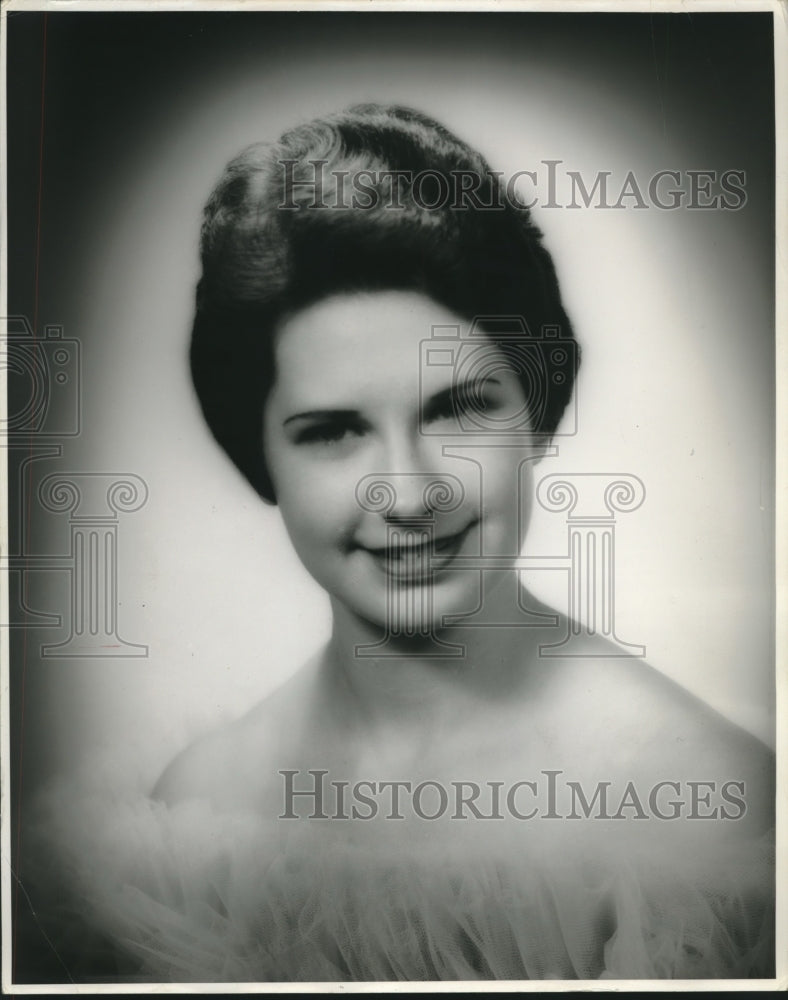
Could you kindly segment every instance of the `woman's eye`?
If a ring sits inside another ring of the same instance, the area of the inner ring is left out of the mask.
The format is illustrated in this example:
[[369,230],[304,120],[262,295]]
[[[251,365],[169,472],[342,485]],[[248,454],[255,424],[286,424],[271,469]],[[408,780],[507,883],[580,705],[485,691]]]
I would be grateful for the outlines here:
[[326,423],[308,426],[301,429],[296,437],[296,444],[336,444],[360,433],[359,429],[345,424]]
[[437,402],[430,409],[429,416],[431,420],[452,419],[461,411],[457,405],[455,400],[450,397]]
[[499,408],[500,402],[493,393],[485,392],[476,392],[464,391],[445,395],[435,400],[428,409],[426,416],[428,421],[454,420],[465,416],[470,416],[488,413]]

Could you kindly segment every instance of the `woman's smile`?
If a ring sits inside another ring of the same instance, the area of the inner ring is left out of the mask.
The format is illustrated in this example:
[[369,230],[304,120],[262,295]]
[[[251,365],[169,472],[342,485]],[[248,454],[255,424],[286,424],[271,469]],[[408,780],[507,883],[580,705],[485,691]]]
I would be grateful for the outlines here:
[[414,584],[421,585],[432,583],[436,577],[449,569],[456,556],[462,551],[466,539],[480,522],[475,518],[460,531],[435,538],[428,529],[410,526],[390,531],[397,536],[391,539],[388,545],[380,547],[371,547],[359,544],[358,548],[369,554],[377,567],[391,579],[402,585]]

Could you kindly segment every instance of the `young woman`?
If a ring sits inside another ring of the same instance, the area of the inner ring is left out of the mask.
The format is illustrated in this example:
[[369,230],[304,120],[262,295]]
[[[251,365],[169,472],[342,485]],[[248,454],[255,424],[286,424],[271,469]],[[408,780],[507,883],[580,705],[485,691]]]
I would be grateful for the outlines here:
[[773,784],[771,756],[765,748],[647,665],[591,634],[567,656],[550,655],[572,624],[520,588],[516,564],[532,503],[534,474],[571,396],[577,351],[550,257],[529,217],[480,155],[436,122],[409,109],[368,105],[288,131],[277,144],[252,146],[229,164],[206,207],[191,359],[195,386],[213,434],[264,501],[277,504],[299,557],[332,599],[332,639],[287,684],[235,723],[185,749],[161,776],[147,810],[117,827],[126,867],[112,861],[84,882],[95,917],[140,975],[161,980],[267,981],[749,977],[773,975],[770,840]]

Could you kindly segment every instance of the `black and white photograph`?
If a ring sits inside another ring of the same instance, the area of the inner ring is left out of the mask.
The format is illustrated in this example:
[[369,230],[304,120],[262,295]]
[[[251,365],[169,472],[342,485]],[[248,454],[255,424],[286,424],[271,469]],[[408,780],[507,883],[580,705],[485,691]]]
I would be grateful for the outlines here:
[[781,3],[247,3],[135,4],[10,0],[3,4],[2,531],[0,625],[2,661],[2,980],[5,993],[227,991],[698,990],[786,989],[788,970],[779,888],[779,770],[785,682],[784,371],[786,6]]

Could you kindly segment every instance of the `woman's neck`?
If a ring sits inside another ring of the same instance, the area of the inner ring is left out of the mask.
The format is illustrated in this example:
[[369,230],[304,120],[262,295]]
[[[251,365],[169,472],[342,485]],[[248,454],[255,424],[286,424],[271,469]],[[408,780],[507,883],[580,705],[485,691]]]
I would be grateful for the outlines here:
[[[337,601],[334,605],[334,628],[323,662],[327,696],[348,727],[413,734],[428,728],[454,727],[462,719],[507,702],[517,693],[523,693],[539,666],[538,643],[545,640],[543,629],[502,626],[500,600],[492,600],[487,607],[489,623],[483,627],[454,626],[437,630],[426,636],[409,638],[385,635],[384,629],[359,618]],[[506,588],[499,587],[490,595],[494,598]]]

